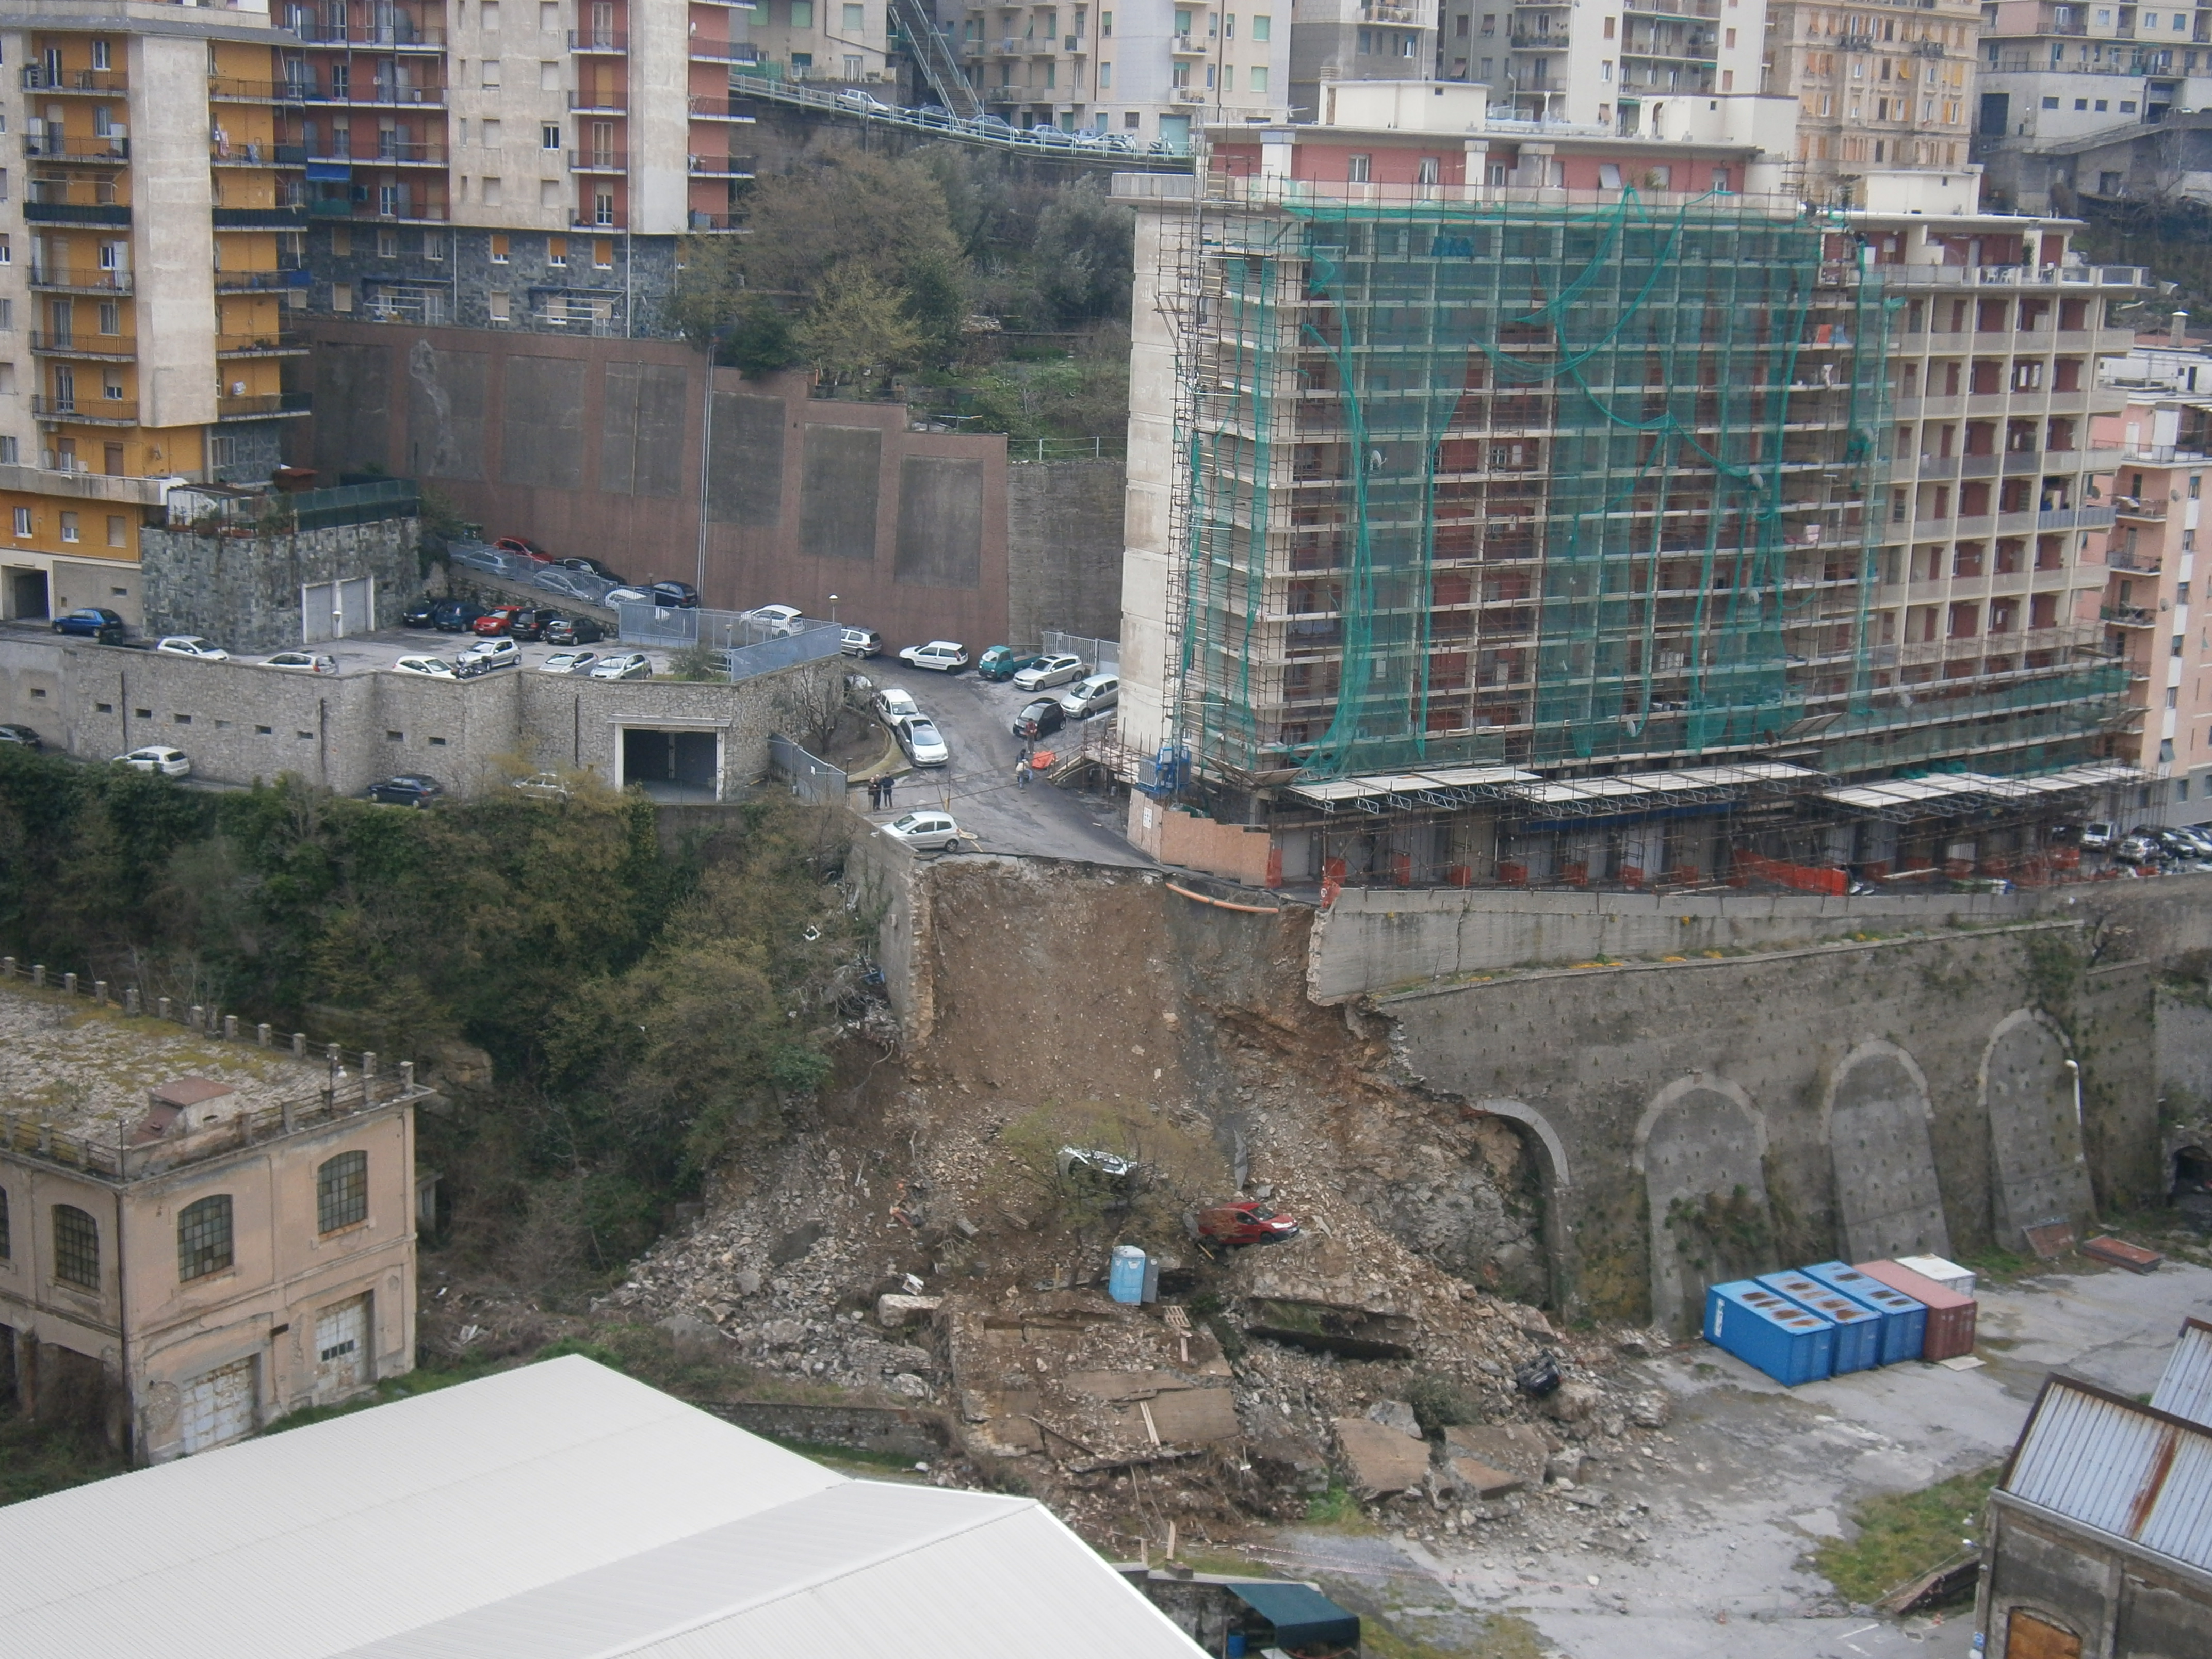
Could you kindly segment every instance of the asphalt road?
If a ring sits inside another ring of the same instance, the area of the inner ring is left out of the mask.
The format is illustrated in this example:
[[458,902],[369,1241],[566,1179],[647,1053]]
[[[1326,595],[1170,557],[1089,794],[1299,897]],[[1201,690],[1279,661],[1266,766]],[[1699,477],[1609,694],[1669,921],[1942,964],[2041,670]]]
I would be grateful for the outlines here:
[[[1151,867],[1151,861],[1130,846],[1121,832],[1123,808],[1100,797],[1090,798],[1036,781],[1024,789],[1015,786],[1013,767],[1022,744],[1011,732],[1012,716],[1035,695],[980,679],[971,672],[953,675],[915,669],[889,655],[855,665],[877,686],[895,685],[908,690],[938,725],[951,754],[947,766],[915,770],[898,778],[892,811],[867,814],[878,823],[919,805],[948,809],[980,851],[1058,857],[1133,867]],[[1045,741],[1048,748],[1064,737],[1079,735],[1079,726],[1072,725]],[[857,810],[866,804],[865,788],[856,788],[852,798]]]

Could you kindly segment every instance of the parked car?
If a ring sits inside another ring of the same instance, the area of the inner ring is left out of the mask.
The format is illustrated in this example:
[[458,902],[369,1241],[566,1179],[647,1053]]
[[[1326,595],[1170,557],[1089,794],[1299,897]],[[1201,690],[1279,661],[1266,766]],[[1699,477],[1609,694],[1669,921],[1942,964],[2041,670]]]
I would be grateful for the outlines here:
[[650,659],[641,652],[604,656],[589,672],[589,678],[605,681],[649,678],[653,672]]
[[403,627],[413,629],[428,629],[434,626],[438,601],[424,599],[409,605],[403,611],[401,619]]
[[921,711],[911,695],[901,688],[887,687],[878,691],[871,701],[871,707],[877,718],[885,725],[895,728],[898,723],[907,719],[921,716]]
[[547,623],[543,636],[544,642],[563,647],[599,643],[605,638],[605,627],[594,618],[562,616]]
[[1024,652],[1006,645],[994,645],[983,652],[977,660],[975,669],[978,678],[994,682],[1012,680],[1017,672],[1033,665],[1041,659],[1041,654],[1034,652]]
[[2134,865],[2142,865],[2154,862],[2159,855],[2159,848],[2146,831],[2136,830],[2121,838],[2112,850],[2115,861]]
[[499,551],[527,558],[536,562],[550,564],[554,562],[552,555],[528,538],[518,537],[507,537],[497,539],[494,545]]
[[1042,697],[1025,704],[1013,717],[1010,729],[1017,738],[1038,738],[1061,729],[1065,723],[1066,716],[1059,700],[1054,697]]
[[561,559],[556,562],[560,568],[586,573],[602,580],[621,585],[627,584],[627,579],[618,574],[603,562],[589,556],[578,556]]
[[585,675],[599,659],[597,653],[588,651],[562,651],[556,653],[539,665],[539,672],[556,675]]
[[2156,831],[2152,838],[2168,857],[2185,862],[2195,863],[2212,855],[2203,839],[2193,830],[2184,827],[2169,827]]
[[1297,1236],[1300,1225],[1292,1217],[1276,1212],[1258,1200],[1242,1200],[1201,1210],[1197,1216],[1197,1229],[1200,1237],[1212,1243],[1235,1246],[1277,1242]]
[[68,611],[52,620],[52,629],[55,634],[91,637],[102,643],[120,643],[126,630],[126,624],[118,613],[103,607],[88,607]]
[[137,770],[174,778],[182,778],[191,775],[191,764],[182,750],[165,745],[149,745],[115,757],[115,763],[129,766]]
[[739,620],[752,628],[764,630],[766,637],[781,637],[801,631],[798,626],[804,619],[799,609],[787,605],[773,604],[741,612]]
[[43,750],[43,741],[34,730],[26,726],[14,723],[0,724],[0,744],[10,744],[37,751]]
[[366,799],[380,804],[426,808],[445,793],[444,787],[434,779],[424,775],[397,775],[373,783],[366,792]]
[[647,591],[655,605],[666,608],[697,608],[700,604],[700,595],[696,588],[684,582],[671,580],[657,580],[650,584]]
[[2117,826],[2107,821],[2094,821],[2082,825],[2079,836],[2080,845],[2084,850],[2102,852],[2111,850],[2117,835]]
[[478,635],[498,636],[510,634],[516,618],[523,613],[523,607],[513,605],[500,605],[489,610],[477,618],[471,625],[472,631]]
[[884,648],[883,636],[874,629],[855,627],[846,627],[842,629],[841,648],[845,654],[862,659],[880,655]]
[[393,672],[446,679],[458,678],[453,665],[443,659],[432,656],[409,655],[400,657],[392,663]]
[[1085,719],[1115,707],[1118,701],[1118,676],[1099,673],[1080,681],[1061,696],[1060,703],[1063,712],[1071,719]]
[[928,716],[917,714],[902,720],[893,728],[900,745],[915,767],[943,766],[949,762],[949,747]]
[[1017,689],[1025,691],[1036,691],[1073,682],[1082,678],[1085,665],[1080,657],[1067,653],[1054,653],[1042,658],[1033,664],[1015,672],[1012,680]]
[[434,609],[433,625],[437,631],[457,634],[470,631],[477,620],[484,614],[484,607],[466,600],[447,599],[438,603]]
[[228,660],[230,653],[202,637],[188,635],[169,635],[160,638],[155,647],[156,653],[207,660]]
[[962,834],[953,818],[944,812],[933,810],[910,812],[881,827],[881,833],[895,840],[918,847],[934,846],[945,853],[957,852]]
[[510,637],[495,637],[479,640],[465,655],[465,659],[483,662],[495,667],[519,665],[521,655],[519,645]]
[[901,659],[914,666],[949,673],[957,672],[968,665],[969,658],[964,646],[957,642],[939,640],[904,648],[897,653]]
[[891,106],[884,104],[866,92],[857,88],[847,88],[836,94],[837,102],[865,114],[878,115],[888,115],[894,112]]
[[633,586],[621,586],[611,590],[604,595],[600,602],[611,607],[623,604],[644,604],[652,605],[659,603],[653,592],[646,588]]
[[601,604],[601,586],[597,580],[581,573],[558,568],[548,568],[536,572],[532,580],[532,585],[550,592],[558,593],[575,602],[592,604]]
[[321,674],[335,674],[339,671],[335,657],[329,654],[301,651],[289,651],[277,653],[264,660],[263,665],[286,670]]
[[547,627],[553,622],[564,619],[565,613],[551,607],[534,606],[522,608],[514,617],[508,631],[517,640],[538,641],[543,639]]
[[569,799],[572,792],[560,775],[550,771],[542,771],[514,781],[511,786],[518,791],[539,799]]

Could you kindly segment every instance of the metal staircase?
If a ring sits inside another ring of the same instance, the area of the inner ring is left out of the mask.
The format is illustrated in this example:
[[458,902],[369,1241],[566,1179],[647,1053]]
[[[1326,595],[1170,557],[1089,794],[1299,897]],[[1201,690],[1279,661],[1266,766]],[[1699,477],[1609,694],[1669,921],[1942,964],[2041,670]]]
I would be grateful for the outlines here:
[[945,108],[958,118],[970,120],[982,112],[981,102],[957,61],[924,0],[890,0],[890,10],[907,43],[915,64]]

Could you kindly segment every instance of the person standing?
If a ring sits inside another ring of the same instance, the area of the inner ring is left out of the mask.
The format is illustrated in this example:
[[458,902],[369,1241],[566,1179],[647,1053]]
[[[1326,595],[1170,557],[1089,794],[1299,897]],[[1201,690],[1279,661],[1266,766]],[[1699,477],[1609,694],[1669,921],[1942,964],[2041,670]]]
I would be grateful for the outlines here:
[[1025,790],[1030,785],[1031,767],[1029,757],[1025,754],[1017,758],[1015,768],[1015,782],[1018,788]]

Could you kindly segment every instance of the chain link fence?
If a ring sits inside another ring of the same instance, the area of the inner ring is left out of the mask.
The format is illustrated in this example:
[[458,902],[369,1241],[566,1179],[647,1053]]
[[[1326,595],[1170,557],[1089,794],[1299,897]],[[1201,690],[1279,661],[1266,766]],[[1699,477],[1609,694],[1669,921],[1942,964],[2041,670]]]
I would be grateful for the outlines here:
[[1043,630],[1041,635],[1041,649],[1047,654],[1067,653],[1079,656],[1090,667],[1090,672],[1119,675],[1119,641],[1062,633],[1052,630]]
[[848,782],[846,772],[816,757],[798,744],[779,733],[771,733],[768,740],[771,774],[787,781],[794,795],[819,803],[840,805],[846,800]]

